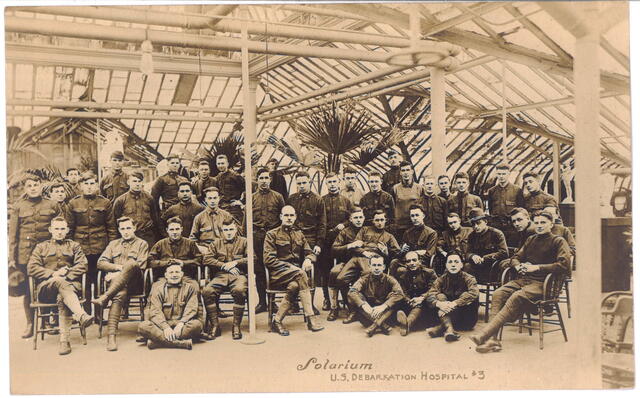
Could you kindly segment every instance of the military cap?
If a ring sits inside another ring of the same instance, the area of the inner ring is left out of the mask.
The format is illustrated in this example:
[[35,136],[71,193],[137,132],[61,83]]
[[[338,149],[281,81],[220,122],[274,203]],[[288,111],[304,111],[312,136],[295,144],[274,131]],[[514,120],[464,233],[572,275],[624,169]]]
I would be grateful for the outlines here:
[[133,171],[128,175],[138,178],[140,180],[144,180],[144,173],[143,175],[142,171]]
[[81,174],[79,181],[82,182],[87,181],[85,180],[96,179],[97,181],[97,176],[91,171],[86,171],[82,173]]
[[116,159],[123,160],[125,159],[124,155],[122,151],[113,151],[110,157],[112,159]]

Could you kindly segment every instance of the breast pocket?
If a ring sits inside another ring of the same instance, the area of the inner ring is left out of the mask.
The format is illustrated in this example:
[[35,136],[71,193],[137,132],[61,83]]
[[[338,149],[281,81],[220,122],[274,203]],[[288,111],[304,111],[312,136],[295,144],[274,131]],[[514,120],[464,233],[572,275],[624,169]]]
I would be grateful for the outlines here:
[[93,213],[91,222],[93,223],[102,224],[106,221],[108,216],[107,207],[105,206],[99,206],[94,208],[94,212]]
[[276,246],[278,257],[283,257],[291,253],[292,246],[291,248],[291,242],[290,242],[286,240],[276,240],[275,244]]

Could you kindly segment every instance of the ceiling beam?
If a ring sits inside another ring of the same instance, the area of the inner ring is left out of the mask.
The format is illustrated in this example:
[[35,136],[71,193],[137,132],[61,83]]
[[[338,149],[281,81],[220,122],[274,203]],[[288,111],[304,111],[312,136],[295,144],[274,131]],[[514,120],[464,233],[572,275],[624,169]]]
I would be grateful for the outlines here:
[[165,111],[170,112],[174,111],[187,112],[198,112],[200,111],[208,113],[243,114],[242,108],[218,108],[203,106],[167,105],[116,103],[100,103],[89,101],[66,101],[34,100],[9,99],[5,102],[9,106],[24,106],[62,108],[79,108],[102,109],[111,110],[109,109],[130,110],[157,111]]
[[162,114],[154,114],[120,113],[82,111],[61,111],[39,110],[29,109],[31,110],[24,110],[8,109],[6,113],[7,117],[14,116],[49,117],[91,119],[105,119],[128,120],[150,120],[173,121],[217,122],[220,123],[237,123],[243,120],[240,118],[233,118],[213,117],[180,115]]
[[[525,47],[510,43],[499,45],[491,39],[484,36],[457,28],[451,28],[432,35],[432,38],[447,42],[510,61],[537,68],[546,72],[572,78],[573,74],[573,63],[566,64],[563,60],[556,56],[551,55]],[[409,15],[396,9],[378,4],[336,4],[331,6],[338,9],[363,15],[376,22],[389,24],[404,29],[409,29]],[[604,71],[601,74],[601,86],[608,91],[616,91],[626,94],[630,92],[629,77]],[[425,31],[440,22],[431,15],[423,4],[423,11],[422,30]]]
[[[87,48],[29,44],[6,42],[5,53],[6,62],[13,63],[22,63],[45,66],[82,67],[91,69],[139,71],[140,63],[140,53],[120,50],[107,50]],[[178,55],[170,55],[153,53],[154,73],[187,74],[193,74],[205,76],[240,77],[240,62],[232,60],[214,59],[203,57],[199,61],[197,57]]]

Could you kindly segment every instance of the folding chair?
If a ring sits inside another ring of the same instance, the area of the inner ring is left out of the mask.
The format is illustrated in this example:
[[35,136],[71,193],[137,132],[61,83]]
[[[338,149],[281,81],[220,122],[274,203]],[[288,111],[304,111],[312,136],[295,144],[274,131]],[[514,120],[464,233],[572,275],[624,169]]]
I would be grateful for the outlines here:
[[[138,321],[142,322],[145,318],[144,310],[151,287],[151,270],[147,268],[143,271],[142,291],[135,294],[128,294],[127,304],[123,307],[124,315],[120,322]],[[110,302],[103,307],[95,308],[96,319],[98,323],[98,338],[102,338],[102,333],[103,327],[106,322],[104,316],[104,311],[111,308]],[[107,272],[99,270],[97,276],[97,280],[95,297],[98,297],[104,293],[108,287],[106,279]],[[137,312],[131,313],[129,309],[133,306],[137,307]]]
[[[58,303],[45,303],[38,301],[38,294],[39,292],[36,286],[36,282],[33,277],[29,277],[29,286],[31,298],[30,308],[34,311],[33,334],[33,349],[37,351],[38,337],[40,333],[40,339],[44,341],[45,333],[52,331],[60,331],[59,326],[46,326],[46,320],[51,319],[51,317],[58,318],[58,325],[59,323]],[[85,303],[86,299],[84,296],[86,283],[86,275],[83,273],[81,281],[81,288],[79,300],[81,305]],[[87,345],[86,332],[78,326],[76,328],[80,329],[83,345]]]

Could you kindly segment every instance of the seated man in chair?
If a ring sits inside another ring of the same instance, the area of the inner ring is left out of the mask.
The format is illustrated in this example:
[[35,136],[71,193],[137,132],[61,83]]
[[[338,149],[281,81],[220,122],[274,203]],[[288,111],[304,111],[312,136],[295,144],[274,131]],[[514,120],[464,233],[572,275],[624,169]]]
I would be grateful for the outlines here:
[[391,327],[387,321],[394,311],[397,304],[401,302],[404,296],[400,284],[392,277],[384,273],[385,267],[384,259],[380,253],[376,252],[369,257],[369,267],[371,271],[363,276],[350,288],[348,298],[352,306],[357,309],[356,312],[358,319],[366,327],[365,334],[368,337],[372,337],[377,331],[381,331],[384,335],[389,335],[391,331]]
[[291,205],[287,205],[282,208],[280,216],[282,222],[281,226],[271,230],[266,235],[264,245],[264,263],[269,272],[269,289],[286,290],[286,294],[279,307],[270,326],[272,331],[278,333],[282,336],[288,336],[289,332],[284,326],[282,322],[298,295],[299,296],[307,322],[307,328],[313,332],[325,329],[318,324],[313,311],[311,295],[311,282],[307,273],[313,269],[313,263],[316,259],[303,233],[293,227],[296,219],[295,209]]
[[141,323],[138,328],[138,333],[148,339],[147,345],[148,349],[163,348],[179,348],[191,350],[192,346],[192,340],[200,336],[202,329],[202,322],[197,319],[198,305],[198,292],[193,283],[185,277],[180,264],[174,262],[166,267],[165,277],[154,283],[151,290],[148,301],[148,307],[149,319]]
[[247,294],[247,243],[246,238],[237,235],[237,226],[233,220],[225,220],[222,226],[223,238],[214,240],[208,247],[208,252],[204,258],[204,264],[213,270],[213,278],[202,290],[208,321],[204,332],[212,339],[220,336],[218,299],[225,289],[229,290],[233,298],[233,317],[232,336],[234,340],[242,339],[241,326]]
[[98,269],[106,272],[105,278],[109,283],[106,291],[100,296],[91,301],[101,308],[106,306],[108,302],[112,299],[107,326],[108,332],[107,351],[117,351],[116,335],[123,307],[127,304],[129,294],[142,284],[143,272],[147,265],[148,251],[148,243],[135,235],[136,228],[133,219],[126,217],[117,219],[117,225],[121,238],[111,241],[99,258],[97,264]]
[[477,346],[475,351],[482,353],[501,351],[501,343],[497,339],[497,334],[504,323],[516,321],[527,309],[531,308],[532,303],[542,298],[543,292],[543,282],[548,274],[552,273],[568,275],[571,271],[570,262],[571,253],[568,244],[563,238],[550,233],[553,223],[553,216],[547,212],[537,213],[533,218],[536,234],[528,238],[525,243],[512,258],[510,264],[518,273],[518,278],[505,284],[493,293],[490,317],[490,321],[480,333],[469,337]]
[[52,239],[37,244],[32,253],[27,265],[28,276],[34,277],[38,301],[45,303],[58,303],[60,324],[59,355],[65,355],[71,353],[71,347],[69,341],[70,330],[72,321],[71,317],[79,323],[81,328],[84,329],[92,324],[94,318],[85,312],[80,303],[79,298],[82,289],[81,282],[82,275],[86,273],[88,268],[88,261],[82,251],[80,244],[65,238],[69,230],[65,219],[61,217],[56,217],[51,220],[49,228]]
[[464,271],[474,276],[479,283],[484,283],[489,282],[491,267],[495,261],[499,261],[508,258],[508,250],[505,238],[503,233],[497,229],[488,225],[487,218],[482,209],[478,208],[471,209],[469,218],[473,229],[468,238],[468,250],[466,254],[466,263],[464,267]]
[[[424,224],[424,220],[425,216],[424,211],[420,206],[415,204],[410,206],[409,210],[409,214],[412,225],[404,234],[401,250],[402,255],[413,250],[419,256],[420,262],[423,267],[430,267],[431,257],[435,254],[437,239],[437,232]],[[391,260],[390,267],[390,274],[397,278],[407,271],[407,269],[400,258]]]

